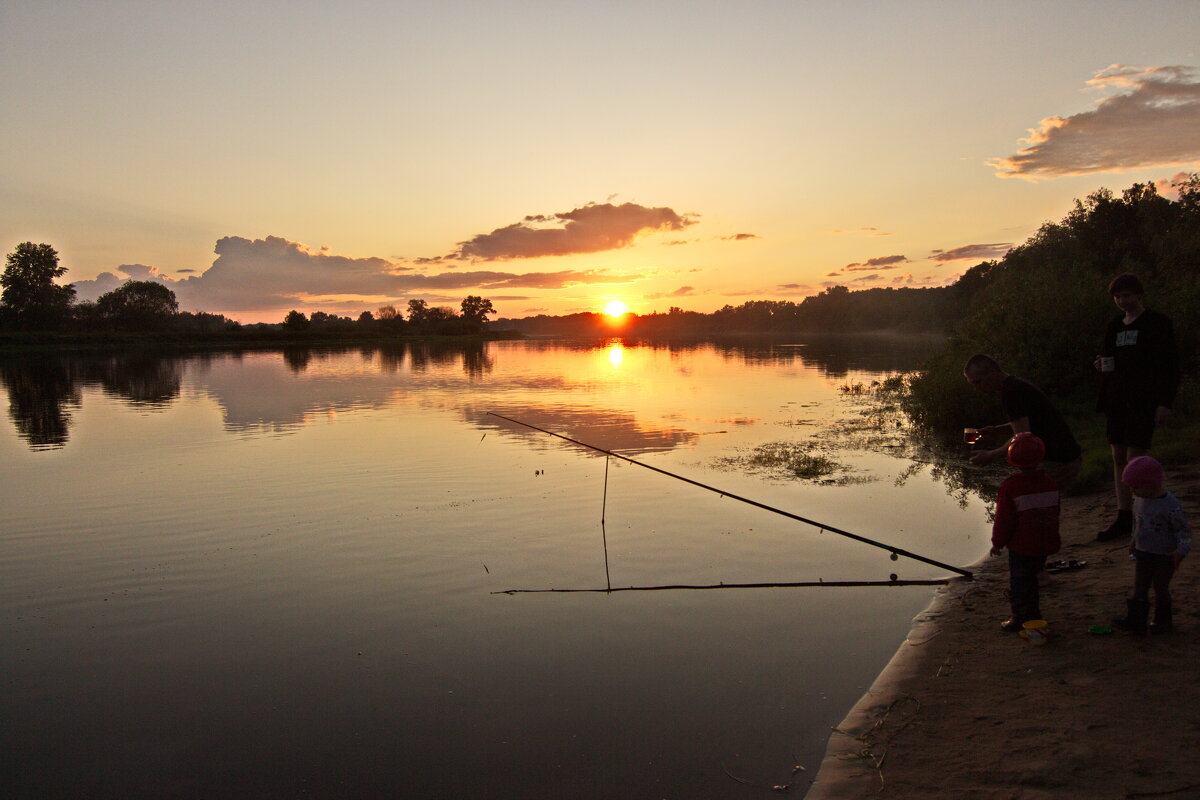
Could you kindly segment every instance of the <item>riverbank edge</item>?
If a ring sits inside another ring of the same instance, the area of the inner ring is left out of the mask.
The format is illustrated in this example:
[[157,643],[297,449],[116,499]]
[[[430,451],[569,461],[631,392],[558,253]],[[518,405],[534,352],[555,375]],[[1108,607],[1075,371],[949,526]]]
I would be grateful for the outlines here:
[[956,600],[986,573],[991,574],[1002,570],[1006,561],[984,557],[967,567],[976,575],[973,579],[957,578],[936,590],[928,605],[914,617],[908,634],[870,686],[831,733],[824,757],[803,800],[844,800],[862,791],[864,777],[869,771],[863,757],[865,744],[855,731],[870,731],[880,718],[881,703],[887,698],[901,698],[905,696],[904,688],[917,680],[933,666],[933,660],[918,646],[943,633],[938,621],[944,614],[952,612],[952,601]]
[[[858,800],[931,796],[969,796],[982,800],[1072,800],[1079,797],[1107,800],[1154,796],[1195,797],[1200,790],[1200,763],[1194,757],[1194,742],[1200,728],[1193,711],[1200,702],[1200,684],[1182,678],[1200,658],[1200,570],[1187,557],[1170,583],[1175,602],[1175,633],[1166,636],[1094,635],[1092,628],[1123,614],[1134,576],[1125,541],[1096,541],[1096,533],[1112,519],[1113,498],[1107,490],[1063,498],[1061,525],[1062,549],[1056,558],[1077,560],[1079,568],[1048,575],[1041,602],[1051,626],[1050,642],[1039,648],[997,628],[1006,611],[1007,559],[985,557],[973,565],[974,581],[959,580],[938,590],[880,674],[832,733],[805,800]],[[1200,519],[1200,461],[1168,465],[1165,486],[1181,503],[1194,532]]]

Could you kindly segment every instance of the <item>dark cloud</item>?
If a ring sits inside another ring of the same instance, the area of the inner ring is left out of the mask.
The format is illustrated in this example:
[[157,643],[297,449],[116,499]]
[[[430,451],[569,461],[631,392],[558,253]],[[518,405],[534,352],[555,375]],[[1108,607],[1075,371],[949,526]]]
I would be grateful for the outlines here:
[[189,274],[198,272],[194,269],[186,268],[184,269],[179,269],[174,271],[180,274]]
[[856,262],[845,265],[844,270],[849,271],[860,271],[876,269],[893,269],[899,264],[908,262],[907,256],[902,255],[891,255],[887,256],[871,258],[864,262]]
[[1087,84],[1099,88],[1119,88],[1127,91],[1098,101],[1095,109],[1066,117],[1054,116],[1043,119],[1024,141],[1028,146],[1011,156],[988,161],[1000,177],[1051,177],[1115,171],[1154,166],[1184,165],[1200,161],[1200,84],[1194,68],[1179,66],[1140,68],[1115,64],[1096,74]]
[[[460,244],[453,256],[458,259],[480,260],[487,261],[600,252],[629,246],[638,235],[649,232],[682,230],[696,221],[689,214],[680,215],[668,207],[649,208],[634,203],[614,204],[588,204],[570,211],[546,215],[528,215],[521,221],[485,234],[479,234]],[[559,227],[539,227],[548,223]]]
[[758,235],[750,233],[740,233],[731,235],[719,237],[723,240],[729,240],[740,241],[760,238]]
[[677,246],[686,245],[690,243],[688,240],[672,240],[663,243],[664,245],[671,246]]
[[990,244],[970,244],[948,250],[933,250],[928,258],[935,261],[944,262],[969,259],[989,260],[1003,257],[1014,245],[1011,243],[994,243]]
[[107,271],[93,280],[74,281],[80,300],[94,299],[129,279],[157,281],[174,290],[182,309],[224,312],[253,311],[302,305],[320,300],[323,307],[350,305],[371,307],[377,304],[402,300],[415,293],[514,288],[558,289],[577,284],[618,284],[640,279],[641,275],[618,275],[599,270],[541,272],[463,271],[422,274],[380,258],[351,258],[314,250],[279,237],[252,240],[240,237],[224,237],[216,243],[217,258],[205,272],[177,280],[163,275],[152,267],[135,264],[120,266],[115,274]]

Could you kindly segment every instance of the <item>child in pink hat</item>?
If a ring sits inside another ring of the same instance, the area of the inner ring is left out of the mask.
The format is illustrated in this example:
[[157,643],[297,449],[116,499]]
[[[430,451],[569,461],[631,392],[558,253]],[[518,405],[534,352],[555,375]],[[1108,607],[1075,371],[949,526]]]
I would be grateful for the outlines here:
[[[1168,584],[1180,563],[1190,550],[1191,532],[1184,512],[1178,500],[1170,492],[1163,490],[1164,472],[1160,463],[1148,455],[1130,459],[1122,474],[1122,482],[1129,487],[1134,497],[1133,506],[1134,528],[1130,551],[1136,562],[1133,594],[1127,601],[1127,616],[1113,621],[1116,626],[1136,634],[1172,632],[1172,602]],[[1149,594],[1152,587],[1155,595],[1155,611],[1153,623],[1147,626],[1150,605]]]

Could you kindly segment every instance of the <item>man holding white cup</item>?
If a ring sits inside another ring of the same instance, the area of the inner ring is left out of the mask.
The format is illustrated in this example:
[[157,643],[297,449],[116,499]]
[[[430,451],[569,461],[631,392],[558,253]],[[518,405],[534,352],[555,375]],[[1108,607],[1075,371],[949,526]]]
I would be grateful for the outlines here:
[[1135,275],[1123,274],[1109,284],[1109,293],[1122,313],[1112,319],[1106,328],[1100,354],[1093,363],[1103,376],[1097,409],[1106,415],[1106,433],[1111,447],[1114,469],[1117,516],[1113,523],[1096,537],[1101,542],[1130,536],[1133,527],[1131,490],[1120,479],[1129,459],[1146,454],[1150,448],[1155,426],[1167,419],[1179,384],[1178,356],[1171,320],[1162,314],[1143,306],[1144,288]]

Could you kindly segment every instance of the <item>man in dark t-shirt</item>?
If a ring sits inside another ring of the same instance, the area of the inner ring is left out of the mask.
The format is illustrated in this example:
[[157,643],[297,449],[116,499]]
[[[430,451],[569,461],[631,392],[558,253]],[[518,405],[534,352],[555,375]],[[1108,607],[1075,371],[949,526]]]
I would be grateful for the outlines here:
[[1110,282],[1109,293],[1122,313],[1109,321],[1101,345],[1101,355],[1096,358],[1095,365],[1102,375],[1101,390],[1096,409],[1106,414],[1106,433],[1112,451],[1117,512],[1115,521],[1096,537],[1101,541],[1128,537],[1132,530],[1132,494],[1121,478],[1125,466],[1130,459],[1146,454],[1150,447],[1156,424],[1165,421],[1170,413],[1179,382],[1178,354],[1171,320],[1162,314],[1144,307],[1144,287],[1135,275],[1124,274]]
[[1065,420],[1043,392],[1029,381],[1005,373],[995,360],[986,355],[978,354],[969,359],[964,369],[964,376],[973,387],[986,394],[999,394],[1007,423],[978,429],[981,437],[1004,435],[1003,443],[994,449],[978,451],[970,459],[972,464],[983,465],[1002,460],[1006,457],[1009,441],[1017,433],[1028,431],[1039,437],[1045,444],[1046,452],[1042,467],[1063,491],[1078,474],[1082,463],[1081,450]]

